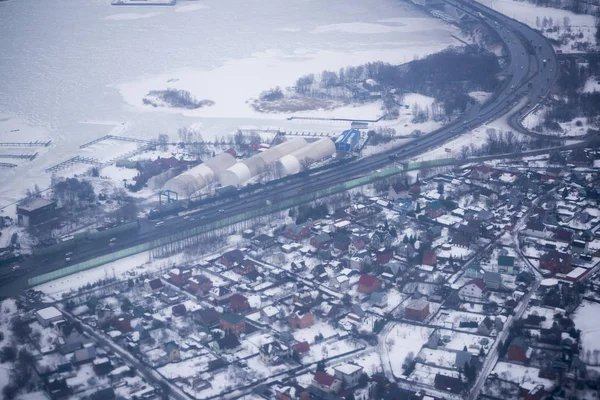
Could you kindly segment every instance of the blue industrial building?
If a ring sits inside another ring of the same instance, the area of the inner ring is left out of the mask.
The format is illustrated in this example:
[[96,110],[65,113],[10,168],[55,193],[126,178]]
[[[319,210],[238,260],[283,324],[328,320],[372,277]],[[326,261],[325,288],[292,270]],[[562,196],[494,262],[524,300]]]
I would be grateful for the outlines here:
[[345,131],[339,136],[335,142],[335,146],[337,151],[350,152],[356,149],[359,143],[361,135],[359,129],[350,129]]

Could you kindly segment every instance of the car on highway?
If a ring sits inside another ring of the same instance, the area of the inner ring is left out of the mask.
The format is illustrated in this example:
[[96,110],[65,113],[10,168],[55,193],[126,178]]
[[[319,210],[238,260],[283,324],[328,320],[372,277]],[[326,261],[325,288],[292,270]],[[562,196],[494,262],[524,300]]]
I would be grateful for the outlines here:
[[155,226],[156,227],[158,228],[164,225],[164,221],[160,221],[156,223]]
[[206,216],[203,215],[203,217],[202,215],[200,219],[202,220],[206,219]]
[[186,217],[185,215],[183,219],[185,220],[189,220],[190,218],[189,214],[188,216],[187,214]]
[[71,258],[70,257],[66,257],[65,260],[67,263],[71,261]]
[[223,209],[219,209],[218,211],[219,213],[223,213],[226,211]]
[[73,255],[73,252],[67,252],[65,255],[65,257],[69,257]]

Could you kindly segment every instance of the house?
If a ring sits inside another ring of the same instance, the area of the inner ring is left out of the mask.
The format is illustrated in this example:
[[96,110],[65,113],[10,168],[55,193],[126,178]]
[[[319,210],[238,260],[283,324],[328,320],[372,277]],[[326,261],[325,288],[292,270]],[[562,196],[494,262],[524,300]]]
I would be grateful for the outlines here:
[[529,347],[524,338],[520,337],[515,337],[512,341],[508,349],[507,356],[508,361],[515,361],[525,363],[529,361],[532,351]]
[[249,260],[244,259],[241,263],[236,264],[233,269],[234,273],[238,274],[239,275],[245,276],[257,270],[256,269],[255,263],[250,260]]
[[310,228],[308,224],[304,223],[299,225],[295,224],[288,224],[285,228],[283,232],[283,236],[290,239],[295,240],[300,240],[306,238],[310,236]]
[[290,356],[290,351],[288,347],[282,344],[277,341],[272,341],[259,346],[259,356],[262,362],[266,364],[277,364],[282,362]]
[[312,326],[314,323],[314,318],[313,314],[309,311],[304,312],[299,310],[293,312],[288,316],[289,324],[292,329],[303,329]]
[[388,199],[395,202],[397,200],[402,199],[406,199],[408,195],[408,187],[401,183],[396,183],[392,185],[391,184],[388,190]]
[[176,317],[182,316],[186,314],[187,310],[184,304],[179,304],[172,307],[172,315]]
[[242,312],[243,312],[249,309],[249,303],[247,298],[241,294],[237,293],[233,293],[229,298],[229,300],[230,306],[232,311],[237,313]]
[[477,333],[481,335],[488,336],[489,336],[492,331],[493,330],[495,325],[493,321],[487,316],[480,322],[478,326]]
[[543,385],[532,382],[525,382],[519,386],[519,393],[520,397],[524,400],[541,400],[546,397],[547,394]]
[[210,278],[209,278],[204,275],[198,275],[190,278],[188,282],[188,290],[193,293],[199,296],[204,296],[208,294],[212,288],[213,284]]
[[434,226],[429,227],[426,232],[426,236],[427,240],[432,241],[436,239],[441,237],[442,232],[443,228],[442,227],[438,225],[434,225]]
[[450,392],[458,394],[462,392],[463,388],[463,384],[460,378],[444,375],[437,373],[434,379],[434,385],[436,389]]
[[63,319],[63,315],[55,306],[51,306],[46,308],[38,310],[35,315],[37,320],[43,327],[47,327],[51,325],[51,323],[58,321]]
[[429,250],[425,250],[423,253],[422,264],[431,266],[435,266],[437,261],[437,257],[435,253],[433,251]]
[[262,234],[257,236],[251,240],[251,244],[254,249],[260,249],[264,250],[269,248],[277,244],[275,238],[272,236],[266,234]]
[[280,311],[278,308],[271,305],[268,306],[263,308],[260,312],[260,317],[263,322],[268,324],[272,324],[273,323],[278,319]]
[[163,283],[161,279],[160,278],[156,278],[151,280],[147,278],[144,282],[145,289],[150,292],[153,293],[157,293],[161,291],[163,287]]
[[409,319],[419,321],[423,321],[428,316],[430,311],[429,308],[429,304],[427,300],[423,299],[413,299],[406,304],[405,311],[404,315],[406,319]]
[[376,277],[366,274],[362,274],[359,279],[357,285],[358,285],[357,289],[360,293],[369,294],[381,290],[382,285],[380,280]]
[[292,346],[292,350],[301,357],[306,354],[310,351],[310,347],[309,343],[305,340],[305,341],[297,343]]
[[237,249],[235,249],[224,253],[223,254],[220,259],[220,263],[228,267],[241,263],[244,258],[244,255],[241,250]]
[[275,386],[276,398],[278,400],[299,400],[297,399],[305,400],[310,398],[310,393],[298,384],[291,383],[284,386]]
[[382,292],[375,292],[370,295],[369,299],[374,307],[385,308],[387,305],[388,297],[387,299],[387,294]]
[[322,248],[326,247],[330,243],[332,239],[331,236],[327,233],[321,233],[311,238],[310,243],[313,246],[318,248]]
[[214,286],[210,291],[210,295],[216,304],[222,304],[226,302],[232,294],[231,290],[226,287],[222,286]]
[[219,324],[220,316],[219,312],[212,308],[208,308],[204,309],[200,309],[193,312],[193,317],[195,321],[206,327],[211,327],[215,326]]
[[396,253],[398,256],[407,260],[411,260],[415,257],[416,253],[416,252],[413,246],[409,243],[400,243],[396,249]]
[[115,329],[120,331],[122,333],[126,333],[131,331],[132,330],[131,323],[131,317],[128,315],[123,315],[123,316],[116,318],[113,319],[113,325]]
[[487,288],[498,290],[502,285],[502,281],[501,274],[496,272],[486,271],[484,273],[483,280]]
[[569,254],[560,252],[553,249],[548,252],[544,254],[540,257],[539,263],[539,267],[550,271],[555,274],[560,273],[565,274],[570,272],[572,268],[572,256]]
[[315,280],[321,282],[325,281],[328,277],[328,275],[323,264],[318,264],[311,270],[311,274]]
[[385,248],[390,246],[393,242],[394,238],[390,234],[388,231],[383,228],[379,228],[373,232],[370,237],[370,247],[373,249]]
[[175,362],[181,361],[181,357],[179,347],[175,342],[171,341],[164,344],[164,349],[166,354],[164,359],[166,363]]
[[93,362],[93,369],[96,374],[100,376],[107,375],[113,368],[111,361],[107,358],[103,357],[105,358],[96,358]]
[[18,204],[16,209],[18,225],[29,227],[37,225],[55,219],[56,215],[56,202],[54,201],[44,199],[40,197],[35,197],[25,202]]
[[588,252],[588,245],[589,247],[588,241],[576,239],[578,240],[573,240],[571,244],[571,250],[572,254],[584,254]]
[[471,353],[467,351],[457,351],[455,357],[455,362],[454,364],[456,368],[464,371],[465,365],[466,363],[470,366],[472,361],[472,357],[473,357]]
[[73,361],[74,364],[81,364],[89,362],[93,360],[96,356],[96,350],[95,345],[91,344],[87,346],[74,352]]
[[89,400],[112,400],[116,399],[116,395],[113,388],[109,387],[97,391],[91,394],[89,398]]
[[183,270],[179,268],[172,268],[169,273],[169,277],[172,283],[177,286],[181,287],[187,283],[190,278],[191,278],[192,274],[191,270]]
[[442,206],[440,202],[436,200],[433,201],[429,202],[428,202],[425,209],[426,214],[429,218],[434,219],[439,217],[444,214],[445,214],[445,211]]
[[315,374],[311,383],[315,387],[328,393],[337,393],[341,390],[342,381],[334,376],[327,373],[323,371],[317,371]]
[[515,258],[511,256],[504,255],[500,255],[497,260],[498,264],[498,268],[499,272],[503,273],[514,274],[518,271],[515,267]]
[[466,299],[484,299],[486,292],[486,286],[485,282],[481,279],[473,279],[462,286],[459,290],[459,294],[461,298]]
[[466,267],[464,275],[465,277],[475,279],[483,279],[485,272],[479,265],[473,265],[473,264]]
[[334,367],[334,376],[345,384],[345,389],[354,387],[358,385],[359,379],[363,371],[363,367],[352,363],[346,363]]
[[558,228],[556,231],[554,236],[556,240],[568,243],[571,243],[573,239],[574,233],[573,231],[563,228]]
[[341,251],[347,251],[351,243],[351,239],[349,235],[345,233],[341,232],[336,232],[333,237],[333,247]]
[[339,289],[348,289],[349,287],[349,280],[348,276],[340,274],[338,276],[331,278],[329,284],[333,287]]
[[392,259],[393,255],[393,249],[391,248],[381,248],[376,250],[375,251],[375,263],[376,263],[380,265],[384,265],[388,263]]
[[220,328],[226,332],[230,332],[236,335],[238,335],[245,332],[246,326],[245,318],[242,315],[234,313],[227,313],[220,316]]
[[89,341],[83,334],[83,331],[79,323],[74,324],[67,322],[62,325],[60,329],[62,334],[62,339],[64,342],[60,349],[61,353],[65,354],[73,351],[82,347],[85,343]]
[[488,166],[483,164],[476,166],[472,168],[470,173],[469,174],[470,177],[474,179],[487,181],[491,178],[494,172],[494,170]]

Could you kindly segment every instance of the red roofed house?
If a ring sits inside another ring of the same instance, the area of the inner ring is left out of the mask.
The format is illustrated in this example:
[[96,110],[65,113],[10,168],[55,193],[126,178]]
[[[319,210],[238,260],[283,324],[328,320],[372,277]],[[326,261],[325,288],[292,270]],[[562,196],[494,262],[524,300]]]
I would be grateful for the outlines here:
[[437,261],[437,257],[435,253],[433,251],[427,250],[423,252],[423,255],[422,264],[426,265],[435,266]]
[[565,274],[571,271],[572,267],[572,256],[566,253],[562,253],[556,250],[550,250],[548,253],[544,254],[540,257],[539,263],[539,267],[550,271],[555,274],[557,273],[561,273]]
[[393,250],[390,248],[383,248],[385,249],[380,249],[375,251],[376,258],[375,261],[377,264],[382,265],[389,263],[393,256]]
[[427,300],[421,299],[414,299],[409,302],[405,308],[405,318],[413,320],[422,321],[428,316],[430,311],[429,308],[429,304]]
[[113,321],[113,325],[115,329],[120,331],[122,333],[126,333],[132,330],[131,323],[131,317],[127,316],[124,316],[116,318]]
[[426,209],[426,213],[429,218],[433,219],[437,218],[442,215],[446,213],[441,204],[441,203],[436,200],[435,200],[428,203],[427,202]]
[[178,268],[174,268],[169,271],[170,278],[173,284],[179,287],[185,285],[192,275],[191,270],[182,270]]
[[300,356],[302,356],[310,351],[310,347],[309,343],[305,340],[305,341],[297,343],[292,346],[294,351]]
[[482,278],[477,278],[479,279],[474,279],[468,282],[462,287],[459,290],[459,294],[461,298],[476,299],[480,299],[485,297],[486,291],[486,285]]
[[303,329],[312,326],[314,323],[314,317],[312,313],[308,311],[308,312],[303,313],[299,311],[294,311],[289,316],[289,323],[292,329]]
[[573,239],[574,234],[573,231],[568,230],[564,228],[558,228],[555,234],[555,238],[560,241],[571,243]]
[[237,312],[241,312],[246,311],[249,307],[248,299],[244,296],[238,293],[235,293],[229,297],[230,305],[232,311]]
[[525,340],[521,337],[515,337],[511,343],[508,349],[507,356],[508,361],[516,361],[524,363],[528,362],[530,358],[532,351],[529,347]]
[[163,284],[160,278],[156,278],[151,280],[147,279],[145,280],[144,285],[146,289],[147,290],[153,293],[157,293],[161,291],[163,287]]
[[341,388],[342,382],[334,376],[327,373],[323,371],[317,371],[315,374],[311,383],[314,386],[326,392],[331,393],[338,393]]
[[244,256],[242,252],[238,249],[234,249],[225,253],[221,256],[220,263],[228,267],[230,267],[235,264],[237,263],[241,263],[244,258]]
[[305,223],[300,225],[292,224],[287,225],[282,235],[293,240],[298,240],[309,237],[311,232],[309,225]]
[[381,281],[376,277],[366,274],[364,274],[359,278],[357,290],[362,293],[369,294],[381,290]]
[[255,264],[251,261],[249,260],[244,260],[233,268],[233,270],[236,273],[243,276],[248,274],[256,270]]

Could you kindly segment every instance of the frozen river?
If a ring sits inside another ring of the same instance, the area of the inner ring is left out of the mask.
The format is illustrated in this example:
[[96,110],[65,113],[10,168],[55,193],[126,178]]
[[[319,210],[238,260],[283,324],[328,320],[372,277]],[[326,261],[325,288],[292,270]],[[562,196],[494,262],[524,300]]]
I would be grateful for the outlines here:
[[[457,29],[432,18],[402,2],[390,0],[230,0],[180,1],[175,7],[112,7],[109,0],[8,0],[0,5],[0,141],[51,138],[55,144],[26,167],[0,171],[1,180],[15,184],[0,187],[0,206],[22,194],[22,190],[35,184],[46,187],[50,179],[42,170],[47,166],[75,155],[79,145],[107,133],[156,138],[158,133],[169,133],[175,141],[178,127],[200,123],[207,139],[228,134],[240,126],[286,126],[288,115],[259,115],[248,106],[247,100],[274,86],[289,86],[303,74],[379,60],[400,63],[440,50],[456,42],[451,36]],[[185,112],[144,107],[141,100],[148,91],[169,87],[187,89],[198,98],[216,101],[214,107]],[[373,114],[377,109],[372,107],[358,112]],[[337,117],[354,110],[339,110]]]

